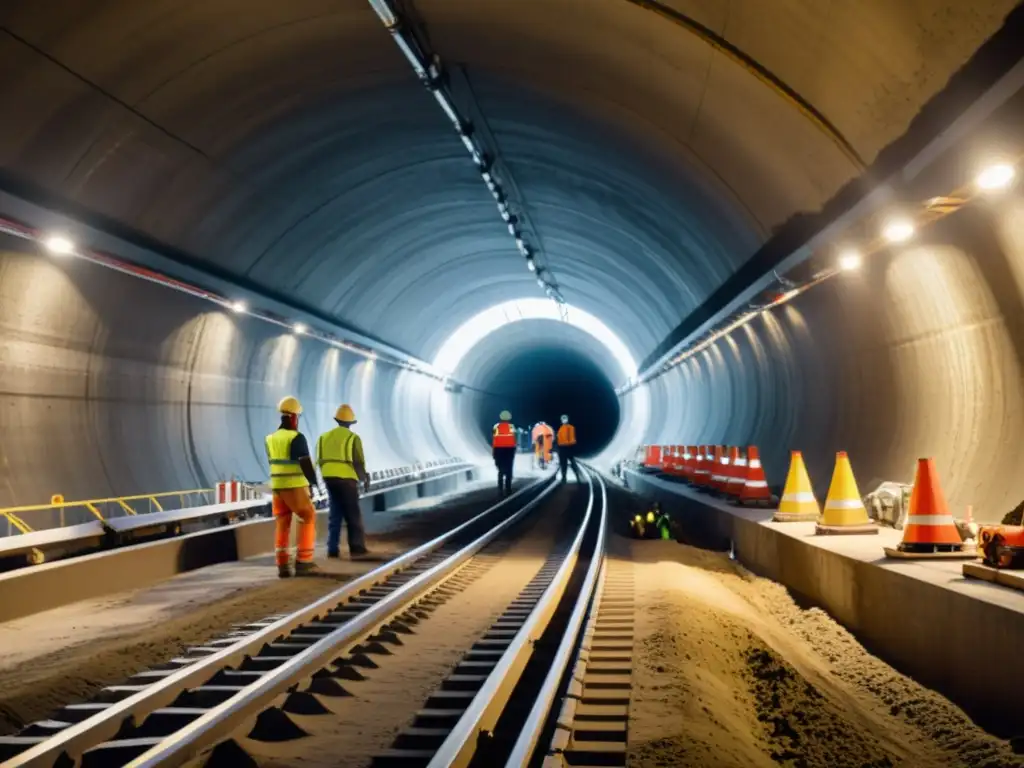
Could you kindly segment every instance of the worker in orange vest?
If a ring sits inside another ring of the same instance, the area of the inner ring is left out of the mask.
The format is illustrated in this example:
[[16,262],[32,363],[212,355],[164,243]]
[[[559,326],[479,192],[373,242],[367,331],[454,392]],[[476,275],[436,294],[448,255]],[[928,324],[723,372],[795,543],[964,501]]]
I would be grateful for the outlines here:
[[272,508],[275,521],[275,553],[280,578],[286,578],[292,575],[290,564],[290,534],[293,515],[299,518],[295,570],[295,575],[307,575],[317,572],[313,560],[316,529],[316,512],[310,496],[310,487],[318,487],[318,481],[306,438],[297,428],[302,408],[297,398],[289,396],[281,400],[278,407],[281,421],[279,429],[266,437],[265,446],[270,468],[270,486],[272,493]]
[[568,466],[571,465],[578,484],[580,481],[580,472],[575,458],[576,446],[576,428],[571,424],[567,415],[562,415],[560,427],[557,434],[557,448],[559,455],[559,461],[562,483],[566,482]]
[[493,427],[492,442],[492,453],[498,472],[498,484],[499,496],[507,496],[511,494],[511,490],[516,452],[517,439],[515,427],[511,422],[512,416],[508,410],[504,410],[499,415],[500,421]]

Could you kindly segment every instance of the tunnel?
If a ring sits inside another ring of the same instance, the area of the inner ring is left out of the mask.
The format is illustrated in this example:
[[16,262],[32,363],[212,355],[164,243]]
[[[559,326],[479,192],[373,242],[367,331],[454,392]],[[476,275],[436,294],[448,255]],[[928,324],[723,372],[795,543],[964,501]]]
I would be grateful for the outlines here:
[[[848,450],[863,486],[889,479],[908,482],[918,456],[936,456],[952,506],[973,505],[978,520],[997,520],[1024,496],[1014,438],[1024,430],[1024,199],[1014,191],[953,213],[847,274],[822,282],[672,365],[651,364],[665,344],[767,252],[793,246],[792,221],[834,218],[836,196],[881,181],[888,146],[932,140],[1010,67],[991,64],[1022,29],[1015,1],[822,4],[614,0],[480,3],[440,0],[392,3],[403,33],[437,69],[437,83],[458,110],[463,137],[415,72],[373,3],[330,0],[150,3],[113,0],[86,8],[69,0],[41,0],[0,7],[0,218],[4,233],[0,261],[0,506],[202,487],[223,479],[264,477],[263,436],[276,425],[276,401],[292,393],[304,402],[303,430],[325,430],[339,402],[353,405],[372,469],[453,456],[487,464],[490,427],[506,406],[521,427],[570,415],[581,431],[581,450],[600,465],[626,458],[644,443],[760,445],[770,479],[781,483],[791,449],[803,450],[816,487],[826,485],[836,450]],[[988,70],[956,79],[989,44]],[[47,247],[59,235],[78,250]]]

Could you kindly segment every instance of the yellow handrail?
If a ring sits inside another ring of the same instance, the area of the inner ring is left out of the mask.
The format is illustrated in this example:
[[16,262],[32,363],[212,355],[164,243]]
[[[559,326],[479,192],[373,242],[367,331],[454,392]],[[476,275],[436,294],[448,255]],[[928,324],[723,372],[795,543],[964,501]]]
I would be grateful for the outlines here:
[[147,501],[160,511],[165,511],[159,500],[177,496],[183,506],[187,496],[213,493],[213,489],[196,489],[164,492],[160,493],[75,501],[61,501],[45,504],[16,506],[0,509],[0,516],[7,518],[21,533],[30,533],[34,529],[20,516],[25,513],[52,510],[64,510],[74,508],[84,508],[102,523],[105,519],[98,506],[105,504],[116,504],[122,508],[127,515],[135,515],[139,513],[127,502],[138,501]]
[[192,495],[202,493],[212,493],[213,489],[205,488],[180,491],[163,492],[154,494],[143,494],[131,496],[115,497],[33,505],[16,506],[0,509],[0,514],[18,513],[42,510],[85,506],[90,504],[95,505],[110,503],[118,503],[142,500],[151,500],[176,496]]

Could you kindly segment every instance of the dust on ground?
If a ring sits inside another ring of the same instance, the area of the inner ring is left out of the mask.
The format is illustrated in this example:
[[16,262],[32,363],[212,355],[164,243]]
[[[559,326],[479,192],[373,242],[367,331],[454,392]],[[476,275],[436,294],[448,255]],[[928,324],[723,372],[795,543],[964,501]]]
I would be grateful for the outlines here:
[[[8,735],[70,703],[86,701],[105,686],[121,682],[133,674],[173,658],[189,646],[198,645],[228,631],[232,625],[258,620],[273,614],[289,612],[329,592],[355,576],[379,566],[380,562],[353,562],[347,559],[326,561],[321,547],[317,559],[323,571],[320,578],[279,580],[272,556],[264,556],[237,563],[224,563],[180,575],[152,586],[81,602],[0,624],[0,735]],[[388,559],[467,520],[496,502],[493,492],[479,491],[444,500],[444,506],[414,515],[366,515],[369,548]]]
[[554,547],[565,518],[558,511],[565,508],[569,494],[563,490],[524,523],[523,535],[511,535],[485,549],[471,561],[474,566],[488,569],[453,599],[446,602],[415,628],[414,634],[401,636],[403,645],[387,656],[374,657],[380,668],[364,670],[367,680],[343,682],[351,697],[321,699],[335,716],[290,716],[308,735],[301,739],[277,743],[240,740],[244,748],[262,768],[331,768],[342,764],[348,768],[369,768],[374,756],[388,749],[399,732],[410,724],[429,696],[451,672],[474,642],[487,630],[541,568]]
[[636,562],[637,624],[629,745],[629,766],[701,766],[792,766],[796,768],[881,768],[886,766],[1000,768],[1024,766],[1024,759],[1012,752],[1008,743],[983,732],[958,707],[869,654],[847,631],[819,609],[800,609],[780,584],[751,575],[724,555],[670,542],[632,542],[619,539],[618,548],[628,548]]
[[[351,577],[341,572],[311,579],[265,580],[258,586],[237,584],[204,591],[198,588],[197,580],[181,586],[182,590],[195,593],[185,600],[161,600],[157,590],[140,590],[138,594],[69,606],[0,626],[0,645],[5,647],[5,668],[0,671],[0,735],[15,733],[26,724],[46,717],[65,704],[87,700],[101,688],[179,655],[187,646],[197,645],[227,631],[233,624],[244,623],[293,609],[329,592]],[[59,647],[30,659],[24,647],[18,652],[21,661],[15,666],[8,664],[6,639],[16,637],[20,626],[30,624],[32,635],[47,648]],[[265,568],[249,565],[252,578],[260,579]],[[55,635],[57,643],[43,639],[48,626]],[[85,641],[75,642],[74,635],[82,627]],[[160,587],[178,586],[173,579]]]

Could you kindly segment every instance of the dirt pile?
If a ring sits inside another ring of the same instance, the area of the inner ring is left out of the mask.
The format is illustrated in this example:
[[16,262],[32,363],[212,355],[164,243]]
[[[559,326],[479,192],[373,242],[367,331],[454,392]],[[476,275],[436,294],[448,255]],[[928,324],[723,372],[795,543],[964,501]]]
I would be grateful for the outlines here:
[[643,542],[631,546],[637,563],[637,643],[630,728],[630,766],[789,766],[807,768],[966,766],[992,768],[1024,765],[1024,759],[1013,754],[1008,744],[979,730],[962,711],[942,697],[910,680],[866,652],[850,634],[819,610],[798,608],[780,585],[747,574],[722,555],[667,542]]

